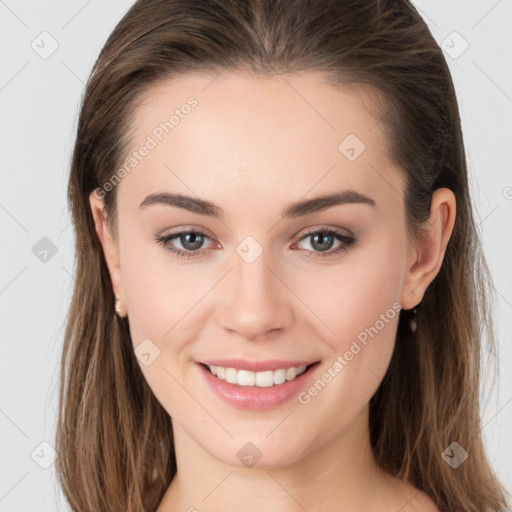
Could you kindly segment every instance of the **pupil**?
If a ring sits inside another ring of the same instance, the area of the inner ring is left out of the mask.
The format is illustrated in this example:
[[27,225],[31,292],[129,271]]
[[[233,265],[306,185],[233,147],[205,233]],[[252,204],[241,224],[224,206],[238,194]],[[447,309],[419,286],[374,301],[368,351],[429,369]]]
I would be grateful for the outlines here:
[[[189,234],[182,235],[181,240],[182,245],[186,248],[190,250],[198,249],[201,246],[202,242],[202,235],[197,235],[193,233],[187,233]],[[190,243],[191,245],[192,243],[192,247],[186,245]]]
[[[313,239],[314,241],[313,245],[314,247],[317,242],[317,239],[323,240],[324,238],[331,239],[330,241],[332,244],[332,235],[326,234],[316,234],[318,235],[314,235]],[[323,247],[321,246],[325,244],[320,243],[320,245],[319,249],[322,250],[322,249],[325,250],[329,249],[331,247]],[[327,243],[328,246],[332,245],[328,243]]]

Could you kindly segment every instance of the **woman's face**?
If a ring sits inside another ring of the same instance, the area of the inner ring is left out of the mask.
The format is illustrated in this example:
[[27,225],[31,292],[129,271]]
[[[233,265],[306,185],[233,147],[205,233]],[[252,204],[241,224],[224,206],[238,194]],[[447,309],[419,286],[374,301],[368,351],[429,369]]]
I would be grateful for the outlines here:
[[[334,88],[313,72],[268,78],[226,71],[214,79],[206,74],[186,75],[154,88],[136,112],[130,155],[126,155],[126,175],[118,185],[118,261],[108,260],[113,282],[128,317],[135,352],[147,382],[184,437],[216,458],[234,465],[282,466],[296,461],[338,439],[359,436],[367,426],[368,403],[386,372],[393,350],[400,309],[414,307],[406,274],[416,255],[406,233],[403,176],[387,157],[387,146],[378,117],[370,112],[360,96]],[[216,371],[231,383],[211,374],[206,364],[235,369]],[[338,193],[338,203],[313,199]],[[165,194],[187,196],[174,204]],[[288,368],[308,369],[298,377]],[[171,238],[181,230],[192,233]],[[171,249],[187,252],[183,257]]]

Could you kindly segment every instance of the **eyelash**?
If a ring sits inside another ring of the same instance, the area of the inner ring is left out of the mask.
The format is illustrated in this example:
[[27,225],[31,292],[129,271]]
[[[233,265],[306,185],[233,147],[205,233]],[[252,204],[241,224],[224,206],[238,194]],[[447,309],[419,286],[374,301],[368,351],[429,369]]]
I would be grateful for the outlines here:
[[[329,229],[322,229],[309,231],[304,234],[299,241],[300,242],[315,234],[325,234],[334,236],[339,241],[343,243],[336,249],[323,252],[313,251],[308,251],[309,255],[313,254],[312,259],[320,259],[335,255],[344,251],[348,251],[351,246],[356,242],[356,238],[352,236],[346,235],[331,228]],[[194,251],[184,251],[176,248],[170,244],[171,240],[177,238],[181,235],[190,234],[200,235],[209,239],[208,235],[200,230],[184,230],[163,236],[159,235],[154,236],[157,242],[165,247],[165,249],[175,254],[180,258],[191,259],[201,256],[206,249]]]

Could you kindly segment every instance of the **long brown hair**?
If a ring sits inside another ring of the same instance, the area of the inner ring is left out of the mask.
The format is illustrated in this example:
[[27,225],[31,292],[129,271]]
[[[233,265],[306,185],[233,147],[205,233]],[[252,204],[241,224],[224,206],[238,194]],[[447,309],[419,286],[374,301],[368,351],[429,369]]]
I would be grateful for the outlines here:
[[[134,356],[127,318],[114,315],[112,285],[89,205],[89,193],[106,183],[122,162],[130,142],[130,125],[140,96],[161,81],[191,71],[249,70],[260,75],[300,71],[324,71],[336,85],[374,91],[379,103],[381,126],[389,138],[389,153],[406,178],[405,200],[408,230],[415,232],[429,217],[431,196],[437,188],[447,187],[456,195],[457,219],[440,272],[428,288],[418,312],[418,329],[412,339],[407,320],[411,312],[401,311],[395,350],[389,369],[370,404],[370,437],[376,460],[386,471],[408,481],[429,495],[442,511],[504,511],[506,494],[488,465],[482,444],[479,403],[480,344],[486,333],[491,353],[494,348],[488,272],[473,218],[460,118],[453,83],[444,56],[417,10],[405,0],[138,0],[126,14],[109,37],[94,66],[83,96],[69,181],[68,197],[76,234],[76,280],[66,328],[61,367],[60,404],[56,441],[58,480],[73,511],[155,511],[176,472],[171,419],[151,391]],[[469,453],[469,460],[454,470],[440,455],[453,441],[458,443]],[[104,194],[106,215],[115,236],[116,222],[116,186]]]

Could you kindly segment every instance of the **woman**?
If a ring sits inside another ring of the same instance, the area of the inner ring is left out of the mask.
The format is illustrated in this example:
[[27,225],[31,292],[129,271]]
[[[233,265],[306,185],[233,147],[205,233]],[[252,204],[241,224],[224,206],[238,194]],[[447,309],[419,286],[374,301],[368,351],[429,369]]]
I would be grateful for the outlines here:
[[488,465],[482,444],[478,400],[481,318],[491,327],[486,298],[486,269],[472,214],[461,126],[453,84],[444,57],[420,16],[408,1],[185,1],[139,0],[112,32],[94,67],[83,99],[69,184],[69,199],[76,231],[77,278],[66,331],[57,440],[59,480],[73,511],[274,510],[484,511],[505,509],[504,491]]

